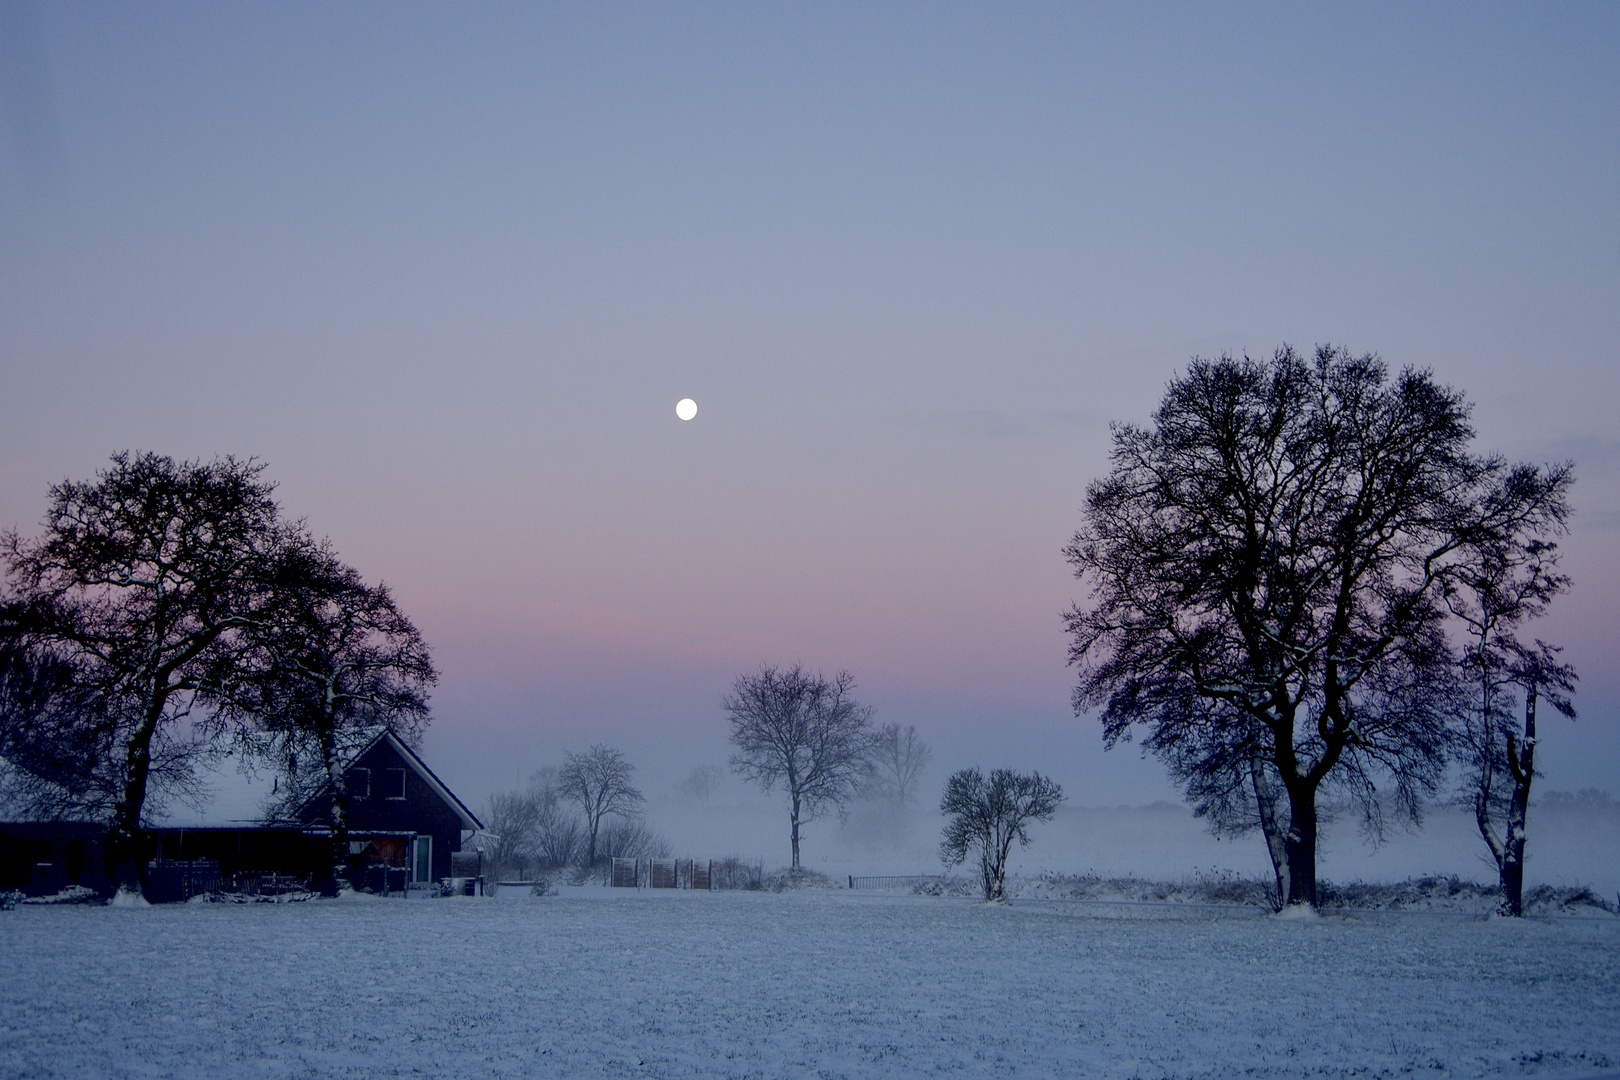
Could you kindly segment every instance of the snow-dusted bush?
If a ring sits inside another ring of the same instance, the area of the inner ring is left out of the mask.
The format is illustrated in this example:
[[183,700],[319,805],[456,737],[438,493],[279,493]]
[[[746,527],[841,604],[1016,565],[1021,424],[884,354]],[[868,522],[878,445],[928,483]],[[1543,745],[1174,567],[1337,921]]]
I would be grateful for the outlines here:
[[982,891],[979,883],[967,878],[944,876],[936,876],[917,881],[911,885],[911,892],[915,895],[954,897],[967,897],[977,895]]
[[[1471,912],[1483,915],[1497,911],[1501,901],[1500,887],[1460,879],[1454,875],[1419,877],[1396,883],[1371,883],[1356,881],[1344,884],[1323,883],[1320,906],[1325,910],[1425,910]],[[1552,914],[1583,911],[1602,911],[1620,915],[1620,907],[1598,896],[1589,887],[1540,885],[1526,891],[1523,908],[1527,914]]]
[[711,865],[711,888],[715,890],[760,890],[763,886],[764,875],[762,863],[747,861],[735,856],[730,856],[714,861]]
[[1233,904],[1269,908],[1276,908],[1275,887],[1268,881],[1219,871],[1167,881],[1156,881],[1130,877],[1107,877],[1095,874],[1069,875],[1046,873],[1033,881],[1021,879],[1009,882],[1009,894],[1028,898],[1155,903]]
[[103,897],[94,890],[75,884],[66,887],[54,895],[30,898],[21,902],[32,905],[46,905],[90,903],[100,901]]
[[780,870],[765,876],[762,880],[760,887],[766,891],[778,893],[793,890],[811,888],[829,889],[838,887],[827,875],[811,870],[801,868],[797,870],[790,869]]

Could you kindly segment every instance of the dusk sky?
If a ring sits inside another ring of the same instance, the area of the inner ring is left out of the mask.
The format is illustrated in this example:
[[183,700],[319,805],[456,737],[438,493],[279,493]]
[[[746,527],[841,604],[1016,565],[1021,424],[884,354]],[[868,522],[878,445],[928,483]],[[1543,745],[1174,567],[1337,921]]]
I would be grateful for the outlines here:
[[[1620,5],[460,5],[66,5],[0,6],[0,527],[36,531],[51,482],[88,478],[120,449],[261,458],[283,502],[372,580],[387,580],[429,640],[442,673],[426,757],[470,801],[598,740],[624,747],[652,795],[727,753],[720,697],[737,675],[773,661],[852,671],[880,721],[914,722],[939,752],[924,790],[966,764],[1041,768],[1083,806],[1174,798],[1160,766],[1126,746],[1105,755],[1097,723],[1073,717],[1061,611],[1085,595],[1062,559],[1089,482],[1106,470],[1110,420],[1146,420],[1189,357],[1331,342],[1432,371],[1474,401],[1479,448],[1537,462],[1574,458],[1578,477],[1564,565],[1577,584],[1535,632],[1564,646],[1581,675],[1578,722],[1544,721],[1545,789],[1620,786]],[[690,395],[701,411],[683,424],[674,403]]]

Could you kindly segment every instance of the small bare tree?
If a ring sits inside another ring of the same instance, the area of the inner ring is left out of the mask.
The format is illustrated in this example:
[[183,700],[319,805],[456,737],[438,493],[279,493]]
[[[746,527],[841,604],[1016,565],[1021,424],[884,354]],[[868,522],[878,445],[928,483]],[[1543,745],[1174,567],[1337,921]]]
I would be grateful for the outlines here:
[[[1558,649],[1538,639],[1531,646],[1519,640],[1516,631],[1522,624],[1543,614],[1551,600],[1570,586],[1569,578],[1557,572],[1557,546],[1538,537],[1511,536],[1497,543],[1483,546],[1448,596],[1450,609],[1468,629],[1470,639],[1461,656],[1464,678],[1474,687],[1467,706],[1460,710],[1458,747],[1464,782],[1463,800],[1474,812],[1476,824],[1498,870],[1503,896],[1501,914],[1522,917],[1527,811],[1535,770],[1538,701],[1543,699],[1572,720],[1577,714],[1570,697],[1577,677],[1573,667],[1558,660]],[[1522,697],[1522,720],[1513,715]]]
[[872,759],[880,788],[884,793],[902,802],[908,802],[915,796],[920,776],[932,759],[932,749],[918,737],[915,725],[908,725],[903,728],[896,722],[879,727],[872,742]]
[[732,770],[769,792],[781,783],[790,799],[792,871],[800,871],[800,826],[828,806],[841,810],[870,772],[871,709],[853,700],[854,678],[842,670],[830,680],[797,664],[787,670],[767,665],[758,674],[739,677],[722,703],[730,717],[732,743],[737,749],[730,762]]
[[587,865],[594,865],[597,857],[597,843],[602,819],[610,814],[629,819],[636,816],[645,798],[630,782],[634,769],[618,749],[598,744],[581,754],[566,753],[564,765],[558,776],[558,789],[562,796],[578,804],[584,816],[587,834]]
[[546,869],[556,869],[572,865],[584,855],[584,831],[579,817],[571,811],[561,790],[559,772],[555,767],[548,766],[539,770],[531,777],[528,795],[535,808],[534,831],[534,854],[539,865]]
[[662,836],[652,830],[644,819],[619,818],[605,824],[599,841],[605,858],[668,858],[671,853],[670,845]]
[[678,787],[679,793],[700,803],[707,804],[720,782],[724,772],[717,766],[705,765],[694,768],[686,779]]
[[531,794],[520,791],[511,791],[491,795],[485,817],[489,830],[495,837],[490,855],[493,865],[492,870],[497,879],[514,875],[522,877],[536,860],[538,804]]
[[947,867],[961,864],[973,848],[979,849],[981,880],[985,902],[1004,902],[1006,866],[1013,840],[1027,848],[1029,822],[1050,820],[1063,797],[1061,786],[1037,773],[1025,775],[1004,769],[993,771],[988,781],[976,767],[951,775],[941,805],[941,812],[949,816],[940,853]]

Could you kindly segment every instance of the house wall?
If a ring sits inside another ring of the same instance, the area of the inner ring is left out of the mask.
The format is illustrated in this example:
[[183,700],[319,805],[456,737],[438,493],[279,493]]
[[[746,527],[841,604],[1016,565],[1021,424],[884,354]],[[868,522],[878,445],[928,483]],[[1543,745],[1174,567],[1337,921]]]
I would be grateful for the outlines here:
[[[450,876],[450,854],[460,849],[462,825],[460,817],[386,739],[379,742],[353,762],[350,769],[361,768],[370,769],[370,793],[363,797],[350,796],[350,829],[354,832],[413,832],[432,836],[432,878],[436,880]],[[384,769],[404,769],[405,789],[403,798],[385,798],[382,789]],[[306,824],[323,825],[327,822],[324,810],[318,800],[307,807],[302,819]]]

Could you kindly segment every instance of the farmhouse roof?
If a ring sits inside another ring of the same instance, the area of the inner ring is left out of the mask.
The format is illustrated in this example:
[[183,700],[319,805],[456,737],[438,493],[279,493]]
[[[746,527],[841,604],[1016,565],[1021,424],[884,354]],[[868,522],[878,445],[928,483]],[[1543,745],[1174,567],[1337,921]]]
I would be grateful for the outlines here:
[[[380,743],[387,742],[417,774],[461,819],[463,829],[483,832],[484,826],[468,807],[447,787],[415,752],[388,727],[379,726],[365,731],[364,736],[354,739],[342,762],[345,770],[363,757]],[[320,785],[303,803],[301,809],[319,800],[330,800],[330,781]]]

